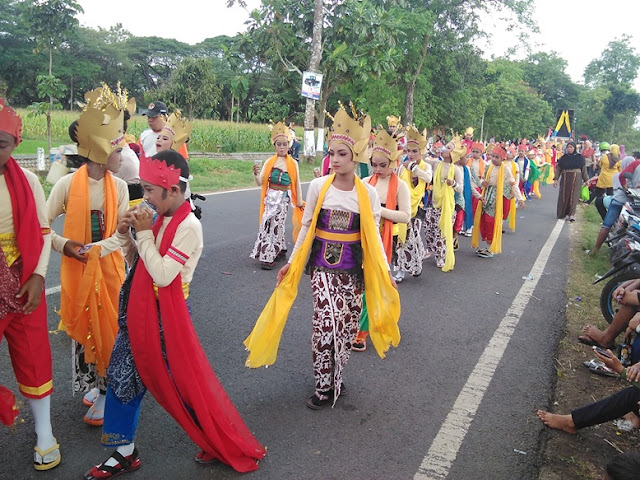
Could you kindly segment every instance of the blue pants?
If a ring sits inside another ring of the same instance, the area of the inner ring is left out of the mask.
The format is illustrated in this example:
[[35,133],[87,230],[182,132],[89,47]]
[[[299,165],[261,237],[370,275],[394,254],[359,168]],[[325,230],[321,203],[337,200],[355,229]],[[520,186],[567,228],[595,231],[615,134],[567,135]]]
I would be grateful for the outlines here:
[[134,442],[139,418],[141,403],[146,391],[144,390],[127,403],[122,403],[114,394],[110,386],[107,386],[106,402],[104,415],[103,434],[102,432],[101,442],[103,446],[116,446],[129,444]]

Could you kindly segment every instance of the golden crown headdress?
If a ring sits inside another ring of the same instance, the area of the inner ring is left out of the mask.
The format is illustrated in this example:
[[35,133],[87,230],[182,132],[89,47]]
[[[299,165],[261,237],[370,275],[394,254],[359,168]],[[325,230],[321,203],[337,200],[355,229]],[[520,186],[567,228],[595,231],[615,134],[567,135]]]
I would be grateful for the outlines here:
[[469,135],[473,136],[474,135],[474,131],[473,127],[468,127],[465,131],[465,135]]
[[271,133],[271,143],[274,144],[277,138],[283,137],[288,141],[286,142],[291,142],[292,138],[291,128],[282,121],[275,124],[270,124],[269,129],[270,127]]
[[417,144],[422,154],[426,153],[427,139],[425,134],[420,132],[415,125],[408,125],[406,128],[406,132],[405,134],[406,138],[407,146],[411,143]]
[[456,135],[451,141],[454,145],[454,149],[451,151],[452,163],[456,163],[458,161],[466,155],[467,151],[466,147],[462,144],[460,136]]
[[124,110],[127,104],[127,92],[121,88],[119,83],[115,94],[104,82],[101,87],[85,93],[86,105],[79,119],[76,129],[76,136],[78,144],[78,154],[96,163],[106,164],[111,153],[122,146],[124,130]]
[[368,147],[369,137],[371,130],[371,118],[362,112],[357,113],[353,103],[350,102],[353,118],[348,114],[343,104],[339,102],[340,107],[334,116],[325,111],[326,115],[333,120],[329,142],[339,142],[348,146],[353,153],[355,161],[365,163],[369,161],[364,157],[364,153]]
[[177,110],[170,115],[162,129],[172,136],[173,140],[172,147],[173,150],[178,151],[187,140],[189,137],[192,130],[192,125],[182,114],[180,110]]
[[373,146],[372,155],[376,153],[380,153],[390,160],[391,164],[394,164],[402,153],[402,151],[398,149],[398,143],[385,129],[380,129],[376,135]]
[[395,117],[397,116],[391,115],[390,115],[386,117],[388,127],[389,126],[390,127],[394,126],[397,127],[401,120],[401,116]]

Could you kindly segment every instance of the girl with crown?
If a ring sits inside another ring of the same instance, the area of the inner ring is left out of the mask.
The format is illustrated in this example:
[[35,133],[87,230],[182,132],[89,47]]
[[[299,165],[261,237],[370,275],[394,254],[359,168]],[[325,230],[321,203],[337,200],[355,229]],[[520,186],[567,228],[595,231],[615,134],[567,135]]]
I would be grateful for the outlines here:
[[[26,397],[33,415],[37,440],[34,449],[34,467],[38,470],[49,470],[60,463],[61,457],[59,444],[53,436],[50,418],[50,396],[53,390],[51,355],[48,333],[46,301],[44,291],[44,284],[51,246],[51,231],[47,217],[44,192],[36,175],[26,169],[22,169],[11,155],[21,140],[22,120],[13,109],[6,106],[0,97],[0,339],[6,336],[10,356],[20,392]],[[0,384],[0,423],[12,426],[19,412],[12,392]]]
[[287,251],[287,246],[285,236],[285,225],[289,203],[294,206],[293,217],[293,241],[296,242],[302,216],[304,205],[299,177],[298,164],[288,153],[291,129],[282,122],[278,122],[271,130],[271,141],[274,146],[276,154],[267,160],[261,170],[259,165],[254,165],[254,178],[257,185],[261,187],[261,197],[258,236],[250,257],[260,261],[261,268],[267,270],[273,269],[276,261],[285,260]]
[[50,223],[65,212],[64,228],[61,236],[52,231],[52,247],[63,255],[61,265],[61,287],[60,328],[73,339],[73,392],[88,392],[82,402],[91,408],[84,417],[84,423],[97,426],[102,425],[106,387],[105,375],[117,331],[117,316],[119,292],[124,279],[125,267],[116,230],[117,225],[128,209],[129,196],[127,183],[113,175],[120,167],[123,136],[124,109],[126,104],[126,92],[114,93],[104,84],[102,88],[86,93],[87,105],[77,122],[73,139],[78,145],[78,154],[85,163],[74,173],[63,177],[54,185],[47,202],[48,216]]
[[396,346],[400,339],[397,323],[400,315],[400,301],[389,268],[378,225],[381,213],[380,201],[375,188],[356,177],[355,170],[359,157],[365,153],[369,139],[370,119],[366,114],[352,119],[342,106],[334,117],[329,143],[332,174],[312,181],[309,187],[301,231],[289,261],[278,273],[277,286],[245,343],[249,353],[246,365],[255,368],[274,363],[281,334],[288,315],[296,296],[301,275],[305,270],[311,274],[311,286],[314,304],[312,350],[315,390],[306,402],[307,407],[316,410],[335,403],[339,396],[345,392],[342,378],[353,340],[357,333],[365,288],[371,340],[382,358],[390,345]]
[[[409,189],[406,182],[401,181],[395,171],[398,159],[403,152],[397,148],[397,140],[381,128],[375,137],[370,162],[373,171],[373,175],[362,180],[375,187],[381,202],[381,223],[380,230],[387,261],[393,268],[397,269],[397,242],[400,224],[405,226],[411,220],[411,206]],[[369,327],[368,315],[366,309],[366,301],[363,300],[363,308],[360,320],[360,328],[351,348],[354,351],[365,351]]]
[[394,277],[397,282],[402,282],[407,271],[414,276],[419,276],[422,272],[424,258],[426,253],[425,246],[421,237],[423,226],[424,211],[421,207],[427,184],[431,183],[432,175],[432,169],[430,164],[424,161],[422,157],[426,152],[427,140],[425,135],[420,133],[415,126],[411,125],[405,131],[407,157],[398,170],[398,176],[408,187],[410,193],[411,211],[411,219],[409,223],[399,225],[397,257],[398,269]]
[[460,137],[456,137],[442,148],[441,155],[441,160],[434,165],[433,186],[431,204],[426,211],[426,247],[427,255],[435,257],[437,267],[445,272],[453,270],[455,263],[453,233],[453,226],[455,218],[455,193],[463,193],[464,175],[462,168],[455,164],[466,155],[467,150],[461,143]]

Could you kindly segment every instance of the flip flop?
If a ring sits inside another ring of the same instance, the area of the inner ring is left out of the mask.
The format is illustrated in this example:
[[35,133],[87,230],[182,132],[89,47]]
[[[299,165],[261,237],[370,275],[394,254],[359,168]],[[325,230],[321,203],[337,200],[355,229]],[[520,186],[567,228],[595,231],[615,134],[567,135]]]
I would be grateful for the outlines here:
[[592,373],[604,376],[617,378],[620,376],[612,370],[605,366],[603,363],[596,359],[591,359],[593,360],[582,362]]
[[[43,451],[36,445],[34,448],[35,453],[34,456],[34,468],[39,471],[44,471],[49,470],[53,468],[59,464],[61,460],[60,446],[54,438],[54,445],[47,449]],[[57,455],[52,461],[46,462],[45,457],[50,454],[52,454],[57,451]]]
[[604,346],[593,340],[589,335],[585,334],[583,335],[578,336],[578,341],[583,344],[590,346],[596,346],[605,350],[608,349],[613,349],[616,345],[612,344],[608,346]]

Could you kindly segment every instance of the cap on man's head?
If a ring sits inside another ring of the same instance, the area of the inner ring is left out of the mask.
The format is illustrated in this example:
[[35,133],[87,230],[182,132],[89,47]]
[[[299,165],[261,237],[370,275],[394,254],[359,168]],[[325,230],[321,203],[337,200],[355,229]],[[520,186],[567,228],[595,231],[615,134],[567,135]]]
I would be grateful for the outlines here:
[[141,114],[150,117],[155,117],[159,115],[167,115],[168,111],[167,107],[165,103],[158,101],[156,101],[149,104],[148,110]]

